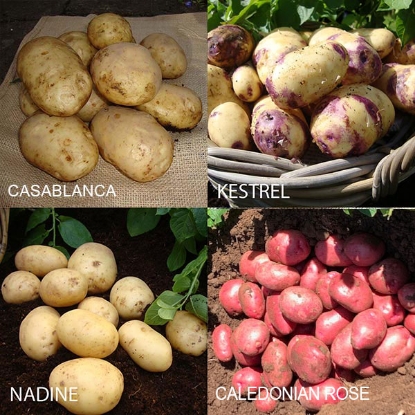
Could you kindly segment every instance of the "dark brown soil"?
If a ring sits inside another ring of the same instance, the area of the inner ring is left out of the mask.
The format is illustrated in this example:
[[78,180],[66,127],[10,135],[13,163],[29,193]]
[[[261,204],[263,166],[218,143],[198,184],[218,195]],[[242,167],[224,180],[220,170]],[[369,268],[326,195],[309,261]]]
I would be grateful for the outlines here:
[[[240,320],[230,318],[220,305],[218,299],[219,288],[226,280],[238,277],[238,262],[242,253],[250,249],[264,250],[264,243],[271,233],[278,229],[285,228],[301,230],[308,238],[312,245],[329,233],[335,233],[346,235],[356,231],[367,231],[379,236],[385,241],[387,248],[387,255],[399,258],[407,264],[414,281],[415,265],[415,211],[405,210],[394,210],[389,220],[378,213],[375,218],[369,218],[356,211],[350,217],[340,209],[289,209],[267,210],[248,209],[248,210],[232,210],[227,214],[224,226],[210,231],[209,240],[210,261],[208,273],[209,319],[209,328],[210,332],[218,323],[226,323],[235,328]],[[408,415],[415,415],[415,357],[396,372],[355,381],[358,386],[367,386],[369,400],[348,400],[335,405],[325,405],[318,415]],[[208,413],[213,415],[248,414],[258,414],[252,402],[232,398],[221,400],[216,397],[217,387],[224,387],[229,391],[233,373],[239,366],[233,362],[222,364],[216,358],[209,343],[208,352]],[[280,415],[303,415],[307,413],[296,401],[278,402],[277,408],[273,413]]]
[[[150,373],[139,368],[129,357],[121,347],[106,359],[120,369],[124,376],[125,386],[121,401],[109,414],[114,415],[126,415],[149,414],[153,415],[206,414],[207,387],[206,353],[199,357],[193,357],[174,351],[172,368],[162,373]],[[128,234],[126,226],[127,209],[74,209],[61,212],[82,221],[90,231],[95,241],[105,244],[114,252],[118,267],[118,278],[129,276],[137,276],[146,281],[156,296],[166,289],[171,289],[174,274],[168,271],[166,260],[173,247],[174,238],[169,228],[168,217],[163,217],[156,230],[142,236],[131,238]],[[29,311],[43,303],[39,300],[21,305],[8,305],[1,298],[0,303],[0,360],[2,377],[0,391],[0,415],[65,415],[70,414],[64,408],[55,402],[17,402],[10,399],[10,388],[22,387],[25,392],[28,388],[47,387],[50,372],[57,365],[76,356],[63,348],[45,362],[36,362],[27,357],[19,346],[18,334],[20,323]],[[0,282],[10,272],[16,270],[10,260],[0,266]],[[11,243],[10,249],[14,249],[19,245],[15,237],[19,231],[19,223],[10,229]],[[201,293],[206,294],[206,278],[201,281]],[[165,330],[161,326],[160,333]],[[108,300],[108,294],[103,296]]]

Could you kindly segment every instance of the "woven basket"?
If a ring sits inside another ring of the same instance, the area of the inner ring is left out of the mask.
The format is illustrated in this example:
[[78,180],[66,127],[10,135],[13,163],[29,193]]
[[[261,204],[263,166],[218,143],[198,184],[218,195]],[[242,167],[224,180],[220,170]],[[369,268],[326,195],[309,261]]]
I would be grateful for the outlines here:
[[7,247],[8,235],[9,213],[9,209],[4,208],[0,208],[0,263],[1,263],[5,254]]
[[[322,154],[315,145],[311,145],[304,158],[300,161],[293,161],[252,151],[221,148],[213,146],[208,147],[208,175],[210,183],[227,201],[231,207],[287,207],[291,206],[306,207],[358,207],[371,199],[375,201],[395,193],[399,184],[415,172],[415,116],[399,114],[388,135],[374,145],[365,155],[340,159],[330,159]],[[275,184],[283,187],[286,198],[258,198],[256,194],[249,190],[250,186],[244,186],[243,198],[235,198],[235,185],[231,194],[229,188],[230,184],[239,185],[268,185]]]

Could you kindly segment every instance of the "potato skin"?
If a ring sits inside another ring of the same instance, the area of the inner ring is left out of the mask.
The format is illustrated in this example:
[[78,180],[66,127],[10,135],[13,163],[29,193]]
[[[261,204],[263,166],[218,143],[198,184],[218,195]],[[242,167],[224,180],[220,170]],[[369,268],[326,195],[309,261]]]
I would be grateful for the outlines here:
[[215,355],[219,361],[224,362],[228,362],[232,360],[233,356],[232,349],[230,344],[231,340],[232,330],[230,326],[226,324],[222,323],[217,326],[213,330],[211,335],[212,343],[212,347]]
[[34,103],[27,90],[24,85],[22,85],[19,94],[19,105],[21,110],[24,115],[28,117],[32,116],[35,112],[39,110],[38,106]]
[[78,180],[91,172],[95,167],[98,162],[99,154],[97,145],[93,138],[89,129],[78,116],[62,117],[52,116],[42,113],[36,113],[24,121],[19,130],[19,143],[22,154],[29,163],[59,180],[67,182]]
[[101,156],[128,177],[139,182],[147,182],[157,179],[166,173],[173,161],[174,145],[170,135],[150,114],[130,108],[111,106],[99,111],[90,124],[91,131],[98,145]]
[[379,55],[381,59],[385,58],[393,49],[396,39],[395,35],[389,30],[385,28],[359,28],[351,32],[364,37],[372,47],[376,50]]
[[1,292],[5,302],[11,304],[19,304],[39,298],[39,293],[40,281],[38,277],[32,273],[27,271],[14,271],[6,276],[1,285]]
[[239,289],[244,282],[244,280],[240,278],[236,278],[226,281],[221,287],[219,293],[219,299],[220,303],[227,313],[232,317],[240,315],[243,313],[241,304],[239,298]]
[[90,43],[87,33],[82,31],[71,31],[62,34],[57,38],[63,41],[71,47],[80,57],[84,65],[88,68],[93,57],[98,50]]
[[79,111],[76,115],[83,121],[89,123],[98,112],[103,108],[108,107],[109,101],[100,94],[97,90],[95,86],[94,86],[91,94],[87,102]]
[[232,85],[233,89],[236,94],[242,101],[247,102],[254,102],[258,100],[261,96],[263,92],[264,88],[263,84],[260,80],[256,71],[251,65],[246,64],[236,68],[232,75]]
[[385,253],[385,243],[379,238],[372,234],[360,232],[351,235],[347,237],[344,243],[344,253],[352,260],[355,265],[367,267],[373,265],[382,258]]
[[25,44],[18,53],[17,62],[17,72],[35,104],[43,111],[50,115],[65,117],[76,114],[88,100],[92,90],[92,79],[81,59],[73,49],[60,39],[48,36],[44,36],[32,40]]
[[265,301],[263,293],[259,285],[250,281],[246,281],[240,286],[238,294],[243,313],[250,318],[257,319],[261,319],[265,312]]
[[119,321],[119,317],[118,312],[114,306],[108,301],[101,297],[88,296],[78,304],[78,309],[87,310],[99,315],[107,320],[111,323],[117,328]]

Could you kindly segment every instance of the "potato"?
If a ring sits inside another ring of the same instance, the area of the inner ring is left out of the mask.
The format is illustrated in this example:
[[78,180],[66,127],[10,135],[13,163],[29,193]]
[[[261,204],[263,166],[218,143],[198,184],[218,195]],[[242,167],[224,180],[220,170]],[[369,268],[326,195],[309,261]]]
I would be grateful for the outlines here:
[[118,326],[119,318],[118,312],[114,306],[108,301],[101,297],[90,296],[92,297],[87,297],[78,304],[77,308],[80,309],[89,311],[94,313],[104,318],[111,323],[116,327]]
[[186,72],[188,64],[187,63],[187,59],[184,50],[174,38],[167,34],[163,33],[153,33],[147,36],[139,43],[148,49],[155,60],[161,68],[163,79],[175,79],[180,77]]
[[402,306],[399,301],[397,295],[383,295],[373,292],[373,307],[381,311],[386,322],[388,326],[394,326],[402,323],[405,317],[406,310]]
[[222,362],[228,362],[232,360],[233,356],[231,345],[232,330],[230,326],[224,323],[221,323],[213,329],[211,336],[212,342],[212,348],[215,355],[218,360]]
[[253,356],[261,354],[267,346],[270,340],[270,333],[268,328],[263,321],[255,318],[246,318],[240,322],[238,326],[234,329],[233,334],[234,340],[238,348],[244,355]]
[[370,363],[369,359],[366,359],[357,366],[353,371],[354,372],[363,378],[366,378],[371,377],[377,375],[380,371],[376,368]]
[[90,127],[93,135],[98,145],[101,156],[108,162],[112,164],[125,175],[133,180],[140,182],[147,182],[152,181],[164,175],[168,170],[173,162],[174,144],[170,134],[149,114],[134,109],[115,106],[111,106],[98,112],[92,121]]
[[86,297],[88,288],[88,280],[79,272],[75,270],[66,268],[52,270],[42,278],[39,290],[39,294],[43,302],[48,305],[54,307],[66,307],[74,305],[80,302]]
[[255,42],[251,33],[241,26],[232,24],[225,24],[212,29],[208,34],[208,63],[229,70],[241,65],[250,59],[255,46]]
[[166,338],[174,349],[186,354],[194,356],[200,356],[206,351],[207,345],[207,327],[205,323],[192,313],[183,310],[179,310],[175,314],[174,318],[166,324]]
[[345,239],[339,235],[330,235],[324,240],[318,241],[315,247],[315,254],[319,261],[328,266],[341,267],[345,267],[351,265],[352,263],[351,259],[345,254],[344,249],[344,245]]
[[359,313],[353,318],[351,329],[351,343],[354,349],[371,349],[379,345],[382,341],[386,334],[387,326],[386,322],[381,311],[374,308],[370,308]]
[[409,40],[403,47],[400,39],[396,39],[394,46],[391,52],[384,59],[384,63],[396,63],[406,65],[410,65],[415,64],[415,39]]
[[118,311],[119,316],[125,320],[138,319],[142,319],[144,316],[144,312],[147,306],[153,302],[155,298],[153,293],[150,288],[142,279],[132,276],[128,276],[118,280],[112,287],[110,293],[110,301]]
[[239,261],[239,272],[242,277],[249,281],[256,282],[255,273],[258,266],[264,262],[269,261],[269,257],[264,251],[252,250],[248,250],[243,253]]
[[322,27],[313,31],[309,40],[308,44],[311,46],[317,45],[317,44],[326,42],[331,36],[338,34],[344,33],[344,30],[336,27],[325,26],[327,27]]
[[35,361],[44,361],[49,357],[57,353],[61,345],[57,335],[56,329],[60,315],[54,308],[47,306],[39,306],[28,313],[21,323],[19,330],[19,343],[25,354]]
[[39,110],[39,108],[33,101],[24,85],[22,83],[22,85],[19,92],[19,105],[21,110],[24,115],[28,117],[32,116],[35,112]]
[[261,355],[259,354],[252,356],[247,355],[241,352],[238,347],[235,338],[234,333],[232,333],[231,338],[231,349],[236,361],[237,362],[242,366],[249,366],[251,367],[256,366],[260,366],[261,362]]
[[267,288],[271,290],[281,291],[290,286],[298,285],[300,281],[300,275],[298,271],[293,267],[271,261],[265,261],[257,266],[255,273],[255,278],[258,283],[262,286]]
[[266,311],[268,314],[270,321],[275,329],[279,333],[279,337],[287,335],[291,333],[296,329],[297,323],[294,322],[285,317],[281,311],[279,301],[280,293],[273,293],[275,294],[268,295],[266,299]]
[[310,129],[313,140],[322,152],[335,158],[360,155],[365,153],[375,142],[384,136],[392,125],[395,117],[395,111],[392,103],[388,96],[378,89],[369,85],[356,84],[343,86],[327,95],[317,103],[313,111],[310,125]]
[[17,270],[28,271],[40,278],[44,277],[46,274],[55,269],[63,268],[67,267],[68,260],[64,254],[54,247],[42,245],[31,245],[20,249],[16,254],[14,260]]
[[123,324],[119,329],[120,344],[136,364],[146,371],[153,372],[163,372],[167,370],[171,367],[173,358],[171,345],[165,337],[145,323],[138,320],[132,320]]
[[105,358],[115,351],[119,342],[118,332],[114,325],[103,317],[85,309],[73,309],[63,314],[59,320],[56,328],[58,337],[60,341],[68,350],[81,357],[86,357]]
[[350,266],[345,267],[342,272],[347,274],[351,274],[359,278],[369,284],[368,276],[369,268],[368,266],[348,265]]
[[244,367],[235,371],[232,377],[231,384],[235,391],[238,391],[238,396],[246,396],[257,392],[259,388],[263,385],[261,377],[263,370],[259,367]]
[[358,28],[350,32],[364,37],[369,44],[376,50],[380,58],[382,59],[388,55],[392,51],[395,44],[396,38],[394,34],[389,30],[385,28]]
[[210,114],[208,120],[208,134],[210,138],[217,146],[225,148],[230,148],[246,150],[252,149],[252,140],[250,130],[250,121],[249,117],[243,109],[235,102],[224,102],[213,109]]
[[87,29],[87,36],[92,45],[97,49],[101,49],[109,45],[121,42],[135,42],[129,22],[120,15],[112,13],[103,13],[94,17],[89,23]]
[[[94,358],[76,358],[62,363],[55,367],[50,374],[49,379],[49,387],[59,392],[55,393],[58,403],[74,414],[91,415],[99,415],[110,411],[117,405],[121,398],[124,388],[124,377],[119,369],[106,360]],[[73,394],[72,399],[62,399],[60,395],[65,396],[65,390],[67,395],[71,390]]]
[[76,114],[86,103],[92,91],[92,82],[90,74],[81,59],[71,47],[61,40],[48,36],[32,39],[20,49],[17,59],[17,72],[33,101],[41,110],[50,115],[65,117]]
[[224,283],[222,285],[219,291],[219,301],[221,305],[230,316],[233,317],[240,315],[243,313],[241,304],[239,298],[239,290],[244,281],[245,280],[238,278],[228,280]]
[[27,271],[16,271],[7,275],[3,281],[1,287],[1,291],[4,301],[11,304],[19,304],[39,298],[40,279],[32,273]]
[[88,68],[93,57],[97,51],[97,50],[91,43],[86,32],[80,31],[69,31],[71,32],[66,32],[59,36],[58,39],[62,40],[74,50],[78,54],[82,61],[84,65]]
[[254,102],[258,100],[262,95],[264,88],[263,84],[260,80],[256,71],[251,65],[245,64],[235,69],[232,74],[232,87],[235,93],[242,101],[247,102]]
[[95,86],[94,86],[91,94],[86,104],[81,108],[77,114],[80,119],[85,122],[90,122],[97,113],[102,109],[108,107],[109,101],[100,94],[97,90]]
[[384,241],[374,235],[367,233],[361,232],[353,234],[346,238],[344,245],[344,252],[352,261],[356,265],[365,267],[373,265],[381,259],[385,253],[386,248]]
[[405,284],[399,289],[397,294],[399,302],[405,309],[411,313],[415,313],[415,283],[408,283],[406,284]]
[[338,43],[334,42],[328,42],[312,46],[307,46],[301,49],[292,51],[283,57],[274,68],[271,75],[266,82],[266,87],[268,92],[275,104],[282,108],[298,108],[305,107],[313,103],[330,92],[341,83],[346,73],[348,67],[349,59],[346,49]]
[[317,283],[321,276],[327,273],[327,269],[323,263],[316,258],[311,258],[305,263],[303,268],[301,271],[300,281],[299,285],[303,287],[308,288],[315,291]]
[[52,116],[42,113],[36,113],[24,121],[19,130],[19,143],[22,154],[29,163],[59,180],[67,182],[78,180],[91,172],[95,167],[98,162],[99,155],[98,148],[89,129],[78,116],[62,117]]
[[161,69],[148,50],[143,46],[133,43],[123,42],[109,45],[97,52],[91,61],[90,70],[93,81],[98,90],[106,99],[115,104],[129,106],[136,106],[152,100],[156,95],[161,86],[162,78]]
[[94,242],[89,242],[81,245],[73,252],[68,261],[68,268],[76,270],[84,276],[88,281],[88,293],[90,294],[103,293],[109,290],[115,282],[117,275],[117,264],[112,250],[106,246],[102,244]]
[[189,88],[166,83],[163,82],[156,96],[150,101],[136,107],[138,110],[147,112],[155,118],[162,126],[176,130],[190,130],[197,126],[201,119],[203,114],[202,109],[202,104],[201,100],[195,92]]
[[329,288],[331,283],[333,279],[341,274],[336,271],[330,271],[325,274],[321,276],[316,285],[315,291],[323,303],[323,307],[327,310],[331,310],[339,305],[337,301],[332,298],[329,292]]
[[239,288],[238,297],[239,295],[239,303],[241,304],[242,310],[245,315],[250,318],[256,319],[260,319],[263,317],[265,310],[265,300],[261,289],[258,284],[248,281],[242,284]]
[[262,413],[270,413],[274,412],[277,406],[277,402],[278,402],[270,392],[269,390],[265,388],[261,388],[258,392],[254,401],[254,405],[256,410]]
[[407,314],[407,315],[404,320],[403,324],[406,329],[413,335],[415,336],[415,314]]

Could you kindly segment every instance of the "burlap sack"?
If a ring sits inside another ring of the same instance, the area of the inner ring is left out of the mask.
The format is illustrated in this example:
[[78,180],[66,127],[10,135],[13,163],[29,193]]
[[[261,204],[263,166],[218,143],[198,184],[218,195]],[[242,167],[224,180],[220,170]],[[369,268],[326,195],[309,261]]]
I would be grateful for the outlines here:
[[[22,156],[18,144],[18,130],[25,117],[20,111],[18,99],[20,82],[12,83],[16,78],[16,56],[0,88],[0,98],[2,113],[0,120],[0,165],[2,173],[0,180],[0,207],[202,207],[207,206],[207,182],[206,141],[207,122],[206,65],[207,26],[206,12],[150,17],[127,18],[131,25],[135,39],[139,43],[147,34],[158,32],[166,33],[175,38],[185,51],[188,61],[188,70],[182,77],[168,82],[189,87],[201,98],[204,108],[204,117],[197,127],[190,132],[172,133],[175,144],[174,160],[170,170],[162,177],[150,183],[138,183],[126,177],[101,158],[94,171],[85,177],[73,183],[63,183],[30,165]],[[58,36],[66,31],[79,30],[86,31],[87,25],[94,15],[85,17],[49,16],[41,18],[35,27],[24,39],[20,47],[29,40],[41,36]],[[34,184],[42,192],[46,185],[49,190],[55,185],[56,193],[51,195],[37,196],[29,190]],[[95,195],[91,197],[88,192],[83,192],[84,186],[94,191]],[[23,192],[27,187],[29,194]]]

